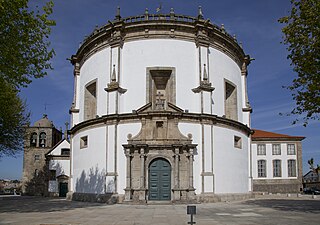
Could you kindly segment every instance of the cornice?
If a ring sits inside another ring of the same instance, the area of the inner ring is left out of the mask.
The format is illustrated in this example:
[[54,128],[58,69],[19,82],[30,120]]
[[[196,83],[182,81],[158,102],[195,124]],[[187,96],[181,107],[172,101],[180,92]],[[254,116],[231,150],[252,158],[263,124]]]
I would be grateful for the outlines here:
[[217,116],[217,115],[206,114],[192,113],[178,112],[162,111],[158,111],[140,112],[134,111],[133,113],[117,114],[107,115],[89,120],[80,123],[76,125],[70,130],[70,134],[73,135],[82,130],[87,129],[90,127],[108,125],[122,124],[142,122],[140,121],[147,119],[166,117],[168,119],[177,119],[181,122],[190,123],[194,123],[212,125],[220,125],[224,127],[228,127],[242,132],[248,136],[252,134],[252,130],[248,127],[240,122]]
[[305,137],[296,137],[292,136],[294,137],[260,137],[252,138],[252,142],[276,142],[274,141],[281,142],[299,142],[305,139]]
[[86,37],[76,53],[72,58],[71,62],[72,64],[79,63],[80,67],[91,55],[107,47],[121,47],[122,49],[124,43],[132,41],[148,39],[155,39],[159,38],[164,39],[176,39],[188,41],[195,43],[197,47],[201,46],[206,47],[211,47],[220,51],[227,55],[236,62],[241,69],[245,60],[246,56],[242,48],[238,43],[236,39],[226,32],[223,27],[219,27],[208,20],[204,20],[199,18],[181,15],[171,14],[162,15],[160,14],[146,14],[144,15],[129,17],[108,22],[108,24],[96,29],[87,37]]

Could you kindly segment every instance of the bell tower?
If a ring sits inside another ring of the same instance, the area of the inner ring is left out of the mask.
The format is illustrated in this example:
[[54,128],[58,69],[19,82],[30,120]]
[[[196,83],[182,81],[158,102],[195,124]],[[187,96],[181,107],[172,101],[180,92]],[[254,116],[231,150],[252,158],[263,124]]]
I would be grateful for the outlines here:
[[45,113],[42,118],[34,123],[34,125],[27,127],[24,140],[24,150],[23,169],[22,186],[22,190],[23,194],[28,195],[46,195],[47,191],[47,179],[48,179],[46,167],[46,155],[62,138],[62,132],[55,128],[52,122],[48,118]]

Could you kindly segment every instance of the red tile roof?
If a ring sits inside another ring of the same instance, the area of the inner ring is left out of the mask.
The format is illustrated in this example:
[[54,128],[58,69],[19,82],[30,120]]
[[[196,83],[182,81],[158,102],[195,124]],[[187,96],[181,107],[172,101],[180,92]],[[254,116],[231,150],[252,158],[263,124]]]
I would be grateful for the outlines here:
[[300,139],[302,140],[306,137],[298,136],[290,136],[288,135],[275,133],[261,130],[253,129],[254,130],[254,134],[252,135],[252,139],[257,139],[264,138],[269,139],[273,138],[288,139]]

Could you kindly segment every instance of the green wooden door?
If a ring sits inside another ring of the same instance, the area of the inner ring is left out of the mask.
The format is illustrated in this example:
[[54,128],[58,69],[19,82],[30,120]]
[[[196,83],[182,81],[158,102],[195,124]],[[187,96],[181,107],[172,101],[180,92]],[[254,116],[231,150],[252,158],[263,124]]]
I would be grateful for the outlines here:
[[66,195],[68,191],[68,183],[60,183],[59,186],[59,197],[66,197]]
[[149,167],[149,200],[171,200],[171,167],[167,160],[161,159],[157,159],[152,162]]

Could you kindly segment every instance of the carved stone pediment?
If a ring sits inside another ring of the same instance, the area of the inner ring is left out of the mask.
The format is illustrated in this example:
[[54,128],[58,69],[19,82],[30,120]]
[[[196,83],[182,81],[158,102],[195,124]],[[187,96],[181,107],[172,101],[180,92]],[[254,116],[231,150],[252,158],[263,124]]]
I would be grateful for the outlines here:
[[136,110],[137,113],[141,113],[145,112],[156,111],[173,112],[184,112],[184,110],[177,106],[169,102],[167,102],[165,110],[164,108],[162,109],[156,110],[158,109],[154,110],[153,107],[152,102],[150,102]]
[[157,146],[161,146],[166,148],[170,146],[177,145],[192,145],[192,135],[184,136],[180,131],[178,127],[178,118],[173,116],[167,111],[162,113],[160,112],[154,112],[150,111],[151,105],[147,104],[143,109],[143,107],[136,111],[136,113],[142,116],[141,120],[142,126],[140,132],[136,136],[128,135],[128,145],[140,145]]

